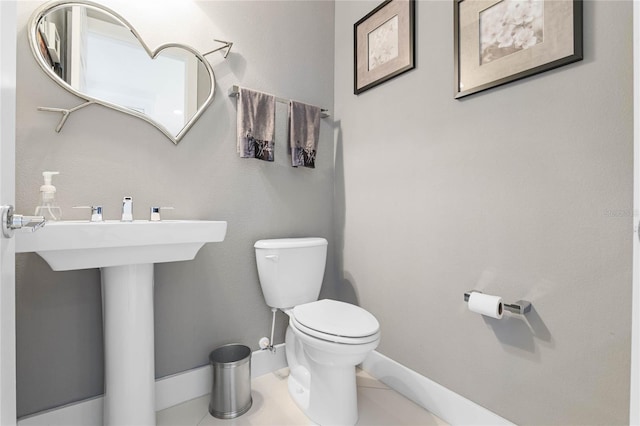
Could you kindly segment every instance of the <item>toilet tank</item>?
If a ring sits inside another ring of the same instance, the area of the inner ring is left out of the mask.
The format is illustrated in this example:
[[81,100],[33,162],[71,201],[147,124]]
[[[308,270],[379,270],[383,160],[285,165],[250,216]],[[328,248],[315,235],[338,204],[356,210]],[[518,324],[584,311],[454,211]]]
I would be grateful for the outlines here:
[[327,247],[327,240],[323,238],[290,238],[286,239],[273,239],[256,241],[255,245],[256,259],[260,282],[265,300],[269,307],[283,309],[317,300],[319,295],[323,279],[326,261]]

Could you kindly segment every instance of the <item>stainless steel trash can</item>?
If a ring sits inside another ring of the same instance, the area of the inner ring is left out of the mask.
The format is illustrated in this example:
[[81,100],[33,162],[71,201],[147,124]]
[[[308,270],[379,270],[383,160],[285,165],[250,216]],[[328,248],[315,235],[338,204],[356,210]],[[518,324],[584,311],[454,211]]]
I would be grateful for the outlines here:
[[209,413],[216,418],[227,419],[238,417],[248,411],[252,404],[251,391],[251,375],[250,371],[251,357],[251,351],[249,347],[238,344],[230,344],[219,347],[210,353],[209,360],[213,369],[213,380],[211,396],[209,407]]

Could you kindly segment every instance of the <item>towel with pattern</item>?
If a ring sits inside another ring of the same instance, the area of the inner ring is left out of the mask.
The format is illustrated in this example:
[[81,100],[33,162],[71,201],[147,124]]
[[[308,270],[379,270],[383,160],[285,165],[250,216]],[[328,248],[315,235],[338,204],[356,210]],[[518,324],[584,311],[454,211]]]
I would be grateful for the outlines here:
[[310,168],[315,168],[315,164],[317,148],[319,137],[321,108],[295,101],[289,101],[289,140],[290,152],[292,159],[292,167],[302,166]]
[[274,161],[275,112],[275,97],[271,95],[243,88],[240,88],[238,96],[237,112],[237,150],[241,158],[255,158],[267,161]]

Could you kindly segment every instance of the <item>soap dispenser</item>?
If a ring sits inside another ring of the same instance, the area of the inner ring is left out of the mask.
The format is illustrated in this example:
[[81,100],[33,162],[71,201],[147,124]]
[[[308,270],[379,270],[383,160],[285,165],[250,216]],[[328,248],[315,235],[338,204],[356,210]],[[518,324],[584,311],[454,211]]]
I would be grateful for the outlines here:
[[41,197],[41,204],[35,208],[35,216],[43,216],[48,221],[57,221],[62,219],[62,211],[60,207],[56,205],[55,198],[56,188],[52,184],[52,175],[59,175],[59,172],[45,171],[42,173],[44,180],[44,184],[40,187]]

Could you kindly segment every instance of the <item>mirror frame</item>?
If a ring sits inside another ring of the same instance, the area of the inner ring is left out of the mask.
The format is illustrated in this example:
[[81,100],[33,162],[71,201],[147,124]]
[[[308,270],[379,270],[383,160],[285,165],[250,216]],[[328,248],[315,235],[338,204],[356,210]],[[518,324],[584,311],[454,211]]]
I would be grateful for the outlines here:
[[[28,35],[30,47],[35,60],[48,76],[64,89],[88,102],[82,106],[94,103],[142,119],[155,127],[160,131],[176,145],[180,142],[185,135],[213,101],[216,87],[214,73],[210,63],[196,50],[190,46],[178,43],[166,43],[152,49],[145,43],[132,25],[124,18],[114,11],[102,5],[87,0],[55,0],[46,3],[40,7],[32,14],[28,27]],[[167,48],[176,47],[186,50],[195,55],[204,65],[208,73],[211,86],[208,97],[195,113],[186,123],[177,135],[172,134],[166,127],[144,114],[131,109],[83,94],[64,81],[47,66],[41,56],[36,35],[39,21],[48,13],[54,10],[66,6],[82,6],[92,8],[109,14],[127,28],[139,42],[151,59],[155,59],[158,54]],[[63,112],[63,121],[72,110],[46,109]],[[58,126],[57,132],[62,127]],[[75,107],[74,111],[80,107]]]

